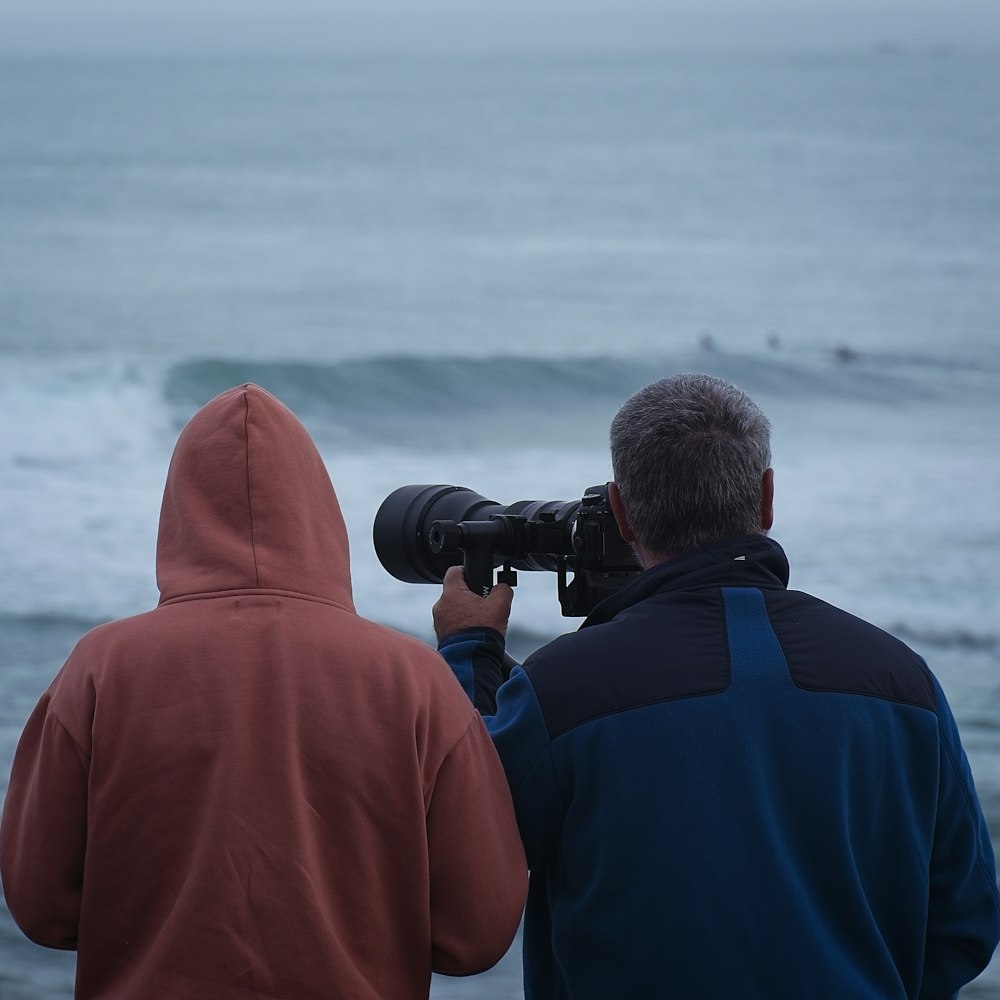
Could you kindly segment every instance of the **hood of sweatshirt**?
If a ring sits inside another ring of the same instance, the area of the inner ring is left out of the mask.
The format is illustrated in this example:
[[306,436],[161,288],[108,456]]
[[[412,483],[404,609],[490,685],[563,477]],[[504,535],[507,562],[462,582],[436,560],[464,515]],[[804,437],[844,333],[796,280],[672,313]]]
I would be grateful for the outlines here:
[[159,522],[156,572],[161,604],[182,598],[243,590],[283,591],[325,600],[353,611],[347,532],[339,503],[324,463],[307,430],[288,408],[259,386],[247,384],[226,391],[198,410],[180,434],[169,466]]

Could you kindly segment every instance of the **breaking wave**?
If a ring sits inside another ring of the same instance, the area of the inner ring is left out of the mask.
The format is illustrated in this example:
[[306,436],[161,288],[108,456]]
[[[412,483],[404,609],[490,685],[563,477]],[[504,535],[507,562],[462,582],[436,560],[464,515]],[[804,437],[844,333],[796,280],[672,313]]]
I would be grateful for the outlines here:
[[191,359],[174,364],[165,375],[162,395],[182,420],[211,397],[238,383],[254,382],[273,392],[304,419],[321,422],[335,436],[420,440],[430,433],[467,433],[500,423],[519,433],[580,423],[591,416],[603,425],[625,397],[658,376],[680,371],[706,371],[734,381],[762,399],[839,399],[897,406],[942,396],[952,387],[965,393],[981,379],[989,380],[988,390],[996,392],[996,375],[952,362],[910,357],[886,358],[856,353],[845,359],[833,355],[806,361],[706,351],[631,359],[607,356],[548,358],[501,356],[490,358],[403,355],[325,363],[222,359]]

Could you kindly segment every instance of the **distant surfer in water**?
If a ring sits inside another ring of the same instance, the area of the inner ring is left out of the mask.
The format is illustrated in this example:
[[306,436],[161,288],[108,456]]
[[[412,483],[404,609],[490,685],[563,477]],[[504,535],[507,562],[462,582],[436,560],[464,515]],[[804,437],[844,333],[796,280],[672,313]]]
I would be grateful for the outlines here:
[[322,459],[302,424],[277,399],[251,384],[224,393],[197,412],[180,436],[167,477],[157,547],[158,608],[97,628],[83,637],[25,726],[13,765],[0,833],[0,867],[8,909],[26,935],[42,946],[78,950],[76,998],[108,1000],[326,1000],[333,997],[427,1000],[432,970],[453,975],[479,973],[503,957],[517,929],[526,890],[526,868],[504,775],[485,727],[438,655],[425,644],[360,618],[353,606],[346,526]]
[[628,400],[612,422],[610,441],[615,478],[608,492],[620,531],[646,570],[594,609],[580,629],[539,649],[504,680],[503,653],[512,591],[500,583],[484,598],[465,587],[460,566],[449,570],[433,615],[441,650],[474,695],[505,765],[531,872],[524,936],[525,993],[529,1000],[635,998],[666,1000],[949,1000],[988,965],[1000,935],[1000,912],[993,849],[954,718],[938,682],[918,655],[884,631],[813,597],[787,589],[789,566],[781,547],[770,538],[774,481],[770,463],[769,422],[753,401],[737,387],[707,375],[680,375],[651,384]]

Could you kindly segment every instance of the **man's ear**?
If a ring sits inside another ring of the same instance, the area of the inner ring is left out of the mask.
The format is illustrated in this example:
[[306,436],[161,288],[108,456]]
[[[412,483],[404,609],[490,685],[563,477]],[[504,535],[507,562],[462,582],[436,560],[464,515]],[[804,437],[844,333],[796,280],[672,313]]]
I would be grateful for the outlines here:
[[763,472],[761,494],[761,527],[764,532],[769,531],[773,524],[774,477],[772,467]]
[[623,540],[630,545],[635,539],[635,535],[632,530],[623,506],[620,494],[616,482],[608,482],[608,496],[612,511]]

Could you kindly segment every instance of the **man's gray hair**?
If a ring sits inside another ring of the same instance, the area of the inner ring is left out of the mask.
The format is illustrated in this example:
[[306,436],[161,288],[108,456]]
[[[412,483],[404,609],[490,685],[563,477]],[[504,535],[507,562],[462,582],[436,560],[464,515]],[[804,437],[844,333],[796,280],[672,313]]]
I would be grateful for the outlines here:
[[723,380],[704,374],[679,374],[653,383],[631,396],[612,421],[610,436],[612,464],[621,499],[637,542],[657,556],[685,554],[721,538],[763,533],[761,517],[762,476],[770,464],[770,422],[746,392]]

